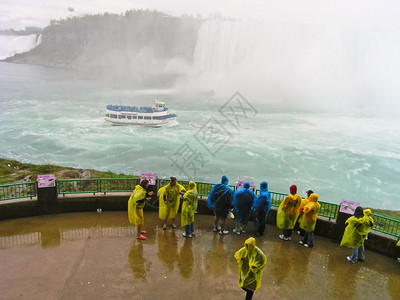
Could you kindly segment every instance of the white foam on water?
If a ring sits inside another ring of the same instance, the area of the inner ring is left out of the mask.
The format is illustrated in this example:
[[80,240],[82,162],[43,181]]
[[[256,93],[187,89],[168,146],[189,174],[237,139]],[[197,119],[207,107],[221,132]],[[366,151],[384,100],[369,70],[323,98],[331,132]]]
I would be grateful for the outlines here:
[[[0,64],[0,88],[3,92],[0,96],[0,108],[8,108],[0,111],[0,152],[3,157],[37,164],[48,163],[83,168],[88,168],[132,174],[148,171],[157,172],[163,179],[175,174],[180,179],[187,179],[172,163],[171,158],[181,158],[176,154],[185,142],[203,156],[205,163],[201,167],[198,161],[196,178],[209,182],[219,182],[222,175],[227,174],[232,184],[237,180],[244,179],[254,182],[258,188],[260,181],[267,180],[271,191],[288,192],[289,185],[296,184],[303,193],[310,188],[320,195],[321,201],[337,203],[344,199],[362,202],[366,206],[381,208],[387,207],[400,209],[400,204],[396,202],[396,191],[400,189],[400,156],[399,127],[388,120],[321,113],[302,113],[292,112],[260,113],[255,117],[242,119],[239,131],[222,117],[218,111],[225,99],[215,101],[192,99],[181,100],[173,94],[167,95],[152,91],[146,94],[146,99],[156,97],[167,102],[168,107],[179,115],[175,126],[156,128],[133,126],[113,126],[104,120],[100,112],[110,103],[114,103],[120,91],[102,88],[101,83],[91,82],[90,85],[99,87],[87,89],[87,81],[69,80],[71,75],[61,70],[46,69],[40,68],[41,82],[36,81],[37,69],[29,65],[7,66],[6,71],[9,76],[4,75]],[[211,155],[204,146],[199,143],[203,134],[201,130],[210,118],[215,118],[228,130],[231,138],[215,155]],[[146,103],[141,97],[141,92],[124,92],[132,98],[129,104]],[[7,89],[2,86],[18,85],[19,89]]]

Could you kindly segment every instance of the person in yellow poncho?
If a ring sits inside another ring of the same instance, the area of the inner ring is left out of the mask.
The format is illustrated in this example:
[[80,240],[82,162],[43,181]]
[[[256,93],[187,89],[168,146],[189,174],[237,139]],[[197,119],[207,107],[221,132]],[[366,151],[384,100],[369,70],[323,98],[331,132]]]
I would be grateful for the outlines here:
[[290,194],[283,200],[279,206],[277,214],[277,227],[283,230],[283,234],[278,236],[279,238],[286,241],[290,241],[293,229],[296,221],[298,217],[301,203],[301,197],[297,193],[297,186],[293,184],[290,188]]
[[[400,247],[400,238],[396,245],[398,247]],[[400,257],[399,258],[398,256],[397,261],[400,262]],[[398,253],[400,253],[400,250],[397,250]],[[399,249],[400,249],[400,248],[396,248]]]
[[307,196],[307,197],[301,200],[301,203],[299,212],[299,216],[296,223],[295,228],[298,228],[298,234],[302,236],[304,236],[305,232],[300,226],[301,219],[303,216],[303,212],[304,206],[308,204],[309,203],[309,199],[310,195],[314,193],[312,190],[309,190],[306,192]]
[[196,187],[196,183],[190,180],[188,187],[188,189],[184,195],[183,200],[181,216],[181,227],[185,227],[185,231],[182,235],[186,237],[190,238],[195,235],[194,228],[194,215],[197,209],[198,203],[198,193]]
[[128,215],[129,221],[133,226],[137,227],[137,239],[144,240],[147,238],[143,234],[147,233],[142,229],[144,222],[143,209],[145,205],[145,200],[149,201],[153,192],[146,193],[149,184],[148,180],[144,179],[140,184],[136,186],[128,201]]
[[340,246],[345,246],[349,248],[353,249],[352,256],[348,256],[347,260],[353,263],[357,263],[357,261],[361,261],[361,262],[365,260],[364,247],[364,242],[367,236],[373,225],[373,220],[371,217],[371,210],[369,209],[364,210],[361,206],[357,207],[353,216],[347,219],[346,223],[348,224],[345,230]]
[[303,214],[300,220],[300,226],[305,232],[304,239],[298,243],[305,245],[303,246],[307,247],[314,247],[314,231],[317,220],[318,213],[321,205],[317,202],[319,197],[317,194],[311,194],[309,197],[309,203],[303,207]]
[[245,241],[244,246],[236,252],[234,256],[236,260],[239,265],[239,287],[246,291],[246,299],[252,299],[255,290],[259,289],[261,284],[262,275],[263,269],[266,265],[267,259],[262,250],[257,247],[255,243],[255,240],[252,236]]
[[178,184],[177,179],[178,178],[172,177],[169,178],[171,179],[170,183],[163,187],[158,190],[159,195],[159,218],[164,221],[163,228],[165,231],[167,228],[167,220],[172,218],[172,226],[174,229],[176,228],[175,221],[176,216],[179,209],[181,192],[187,192],[182,185]]

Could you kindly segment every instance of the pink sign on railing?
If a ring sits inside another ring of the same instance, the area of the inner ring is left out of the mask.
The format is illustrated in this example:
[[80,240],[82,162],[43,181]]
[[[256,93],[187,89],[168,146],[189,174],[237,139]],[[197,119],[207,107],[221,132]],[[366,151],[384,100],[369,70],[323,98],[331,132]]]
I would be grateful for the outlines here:
[[359,205],[360,207],[360,203],[352,201],[346,200],[343,199],[340,204],[340,208],[339,210],[340,212],[352,215],[354,214],[355,210]]
[[140,182],[145,179],[149,180],[149,185],[156,185],[156,180],[157,178],[156,173],[141,173],[140,178]]
[[[248,182],[248,181],[244,181],[238,180],[236,187],[236,190],[242,189],[245,182]],[[250,190],[254,191],[255,190],[254,188],[254,184],[253,182],[249,182],[249,183],[250,185]]]
[[37,175],[37,183],[38,188],[55,187],[55,175],[53,174],[49,174],[47,175]]

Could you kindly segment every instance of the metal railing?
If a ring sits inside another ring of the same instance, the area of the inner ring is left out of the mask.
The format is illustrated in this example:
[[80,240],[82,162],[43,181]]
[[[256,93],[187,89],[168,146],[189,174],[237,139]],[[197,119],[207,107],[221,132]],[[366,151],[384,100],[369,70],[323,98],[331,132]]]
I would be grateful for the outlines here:
[[337,215],[339,211],[339,205],[325,202],[321,201],[317,201],[320,203],[321,206],[318,215],[323,216],[329,218],[329,220],[334,219],[336,219]]
[[[94,178],[90,179],[57,179],[57,192],[64,196],[67,194],[93,193],[93,194],[100,193],[129,192],[133,191],[136,185],[139,184],[139,178]],[[32,198],[37,196],[36,182],[28,182],[26,183],[21,183],[0,185],[0,201],[5,200],[28,198]],[[393,219],[375,214],[371,214],[374,220],[374,225],[373,230],[394,236],[400,237],[400,220]],[[320,201],[321,207],[318,215],[332,219],[336,219],[339,209],[339,205]],[[197,189],[200,196],[207,197],[214,185],[213,183],[197,182]],[[287,197],[287,193],[271,192],[272,206],[277,206]],[[170,182],[170,179],[157,179],[157,190]],[[181,185],[187,188],[189,181],[178,181]],[[230,185],[234,192],[237,186]],[[259,190],[256,190],[256,194],[259,195]]]
[[29,198],[31,199],[36,196],[37,193],[36,188],[36,182],[29,182],[25,183],[20,183],[12,184],[0,185],[0,201],[5,200],[17,199],[24,198]]
[[99,192],[105,193],[104,194],[104,195],[108,192],[130,192],[134,190],[135,186],[139,184],[139,178],[100,178],[99,181]]
[[90,193],[94,194],[100,191],[99,188],[99,179],[95,178],[96,179],[61,179],[57,180],[57,188],[58,194],[62,194],[64,197],[66,193],[67,194]]
[[398,237],[400,238],[400,221],[383,216],[378,215],[371,213],[372,217],[374,221],[374,223],[373,230],[387,234]]

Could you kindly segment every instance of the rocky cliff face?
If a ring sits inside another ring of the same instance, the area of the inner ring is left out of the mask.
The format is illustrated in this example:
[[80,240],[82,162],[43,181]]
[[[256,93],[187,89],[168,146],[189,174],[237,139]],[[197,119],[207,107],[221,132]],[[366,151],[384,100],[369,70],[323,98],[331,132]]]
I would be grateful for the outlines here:
[[189,17],[172,17],[159,12],[140,11],[128,11],[123,15],[106,14],[73,18],[54,22],[42,31],[42,42],[39,46],[27,53],[19,54],[7,59],[8,62],[33,64],[49,66],[73,68],[90,72],[94,75],[108,77],[115,80],[131,82],[138,85],[169,85],[179,76],[184,74],[188,66],[192,65],[198,33],[202,20],[197,18]]

